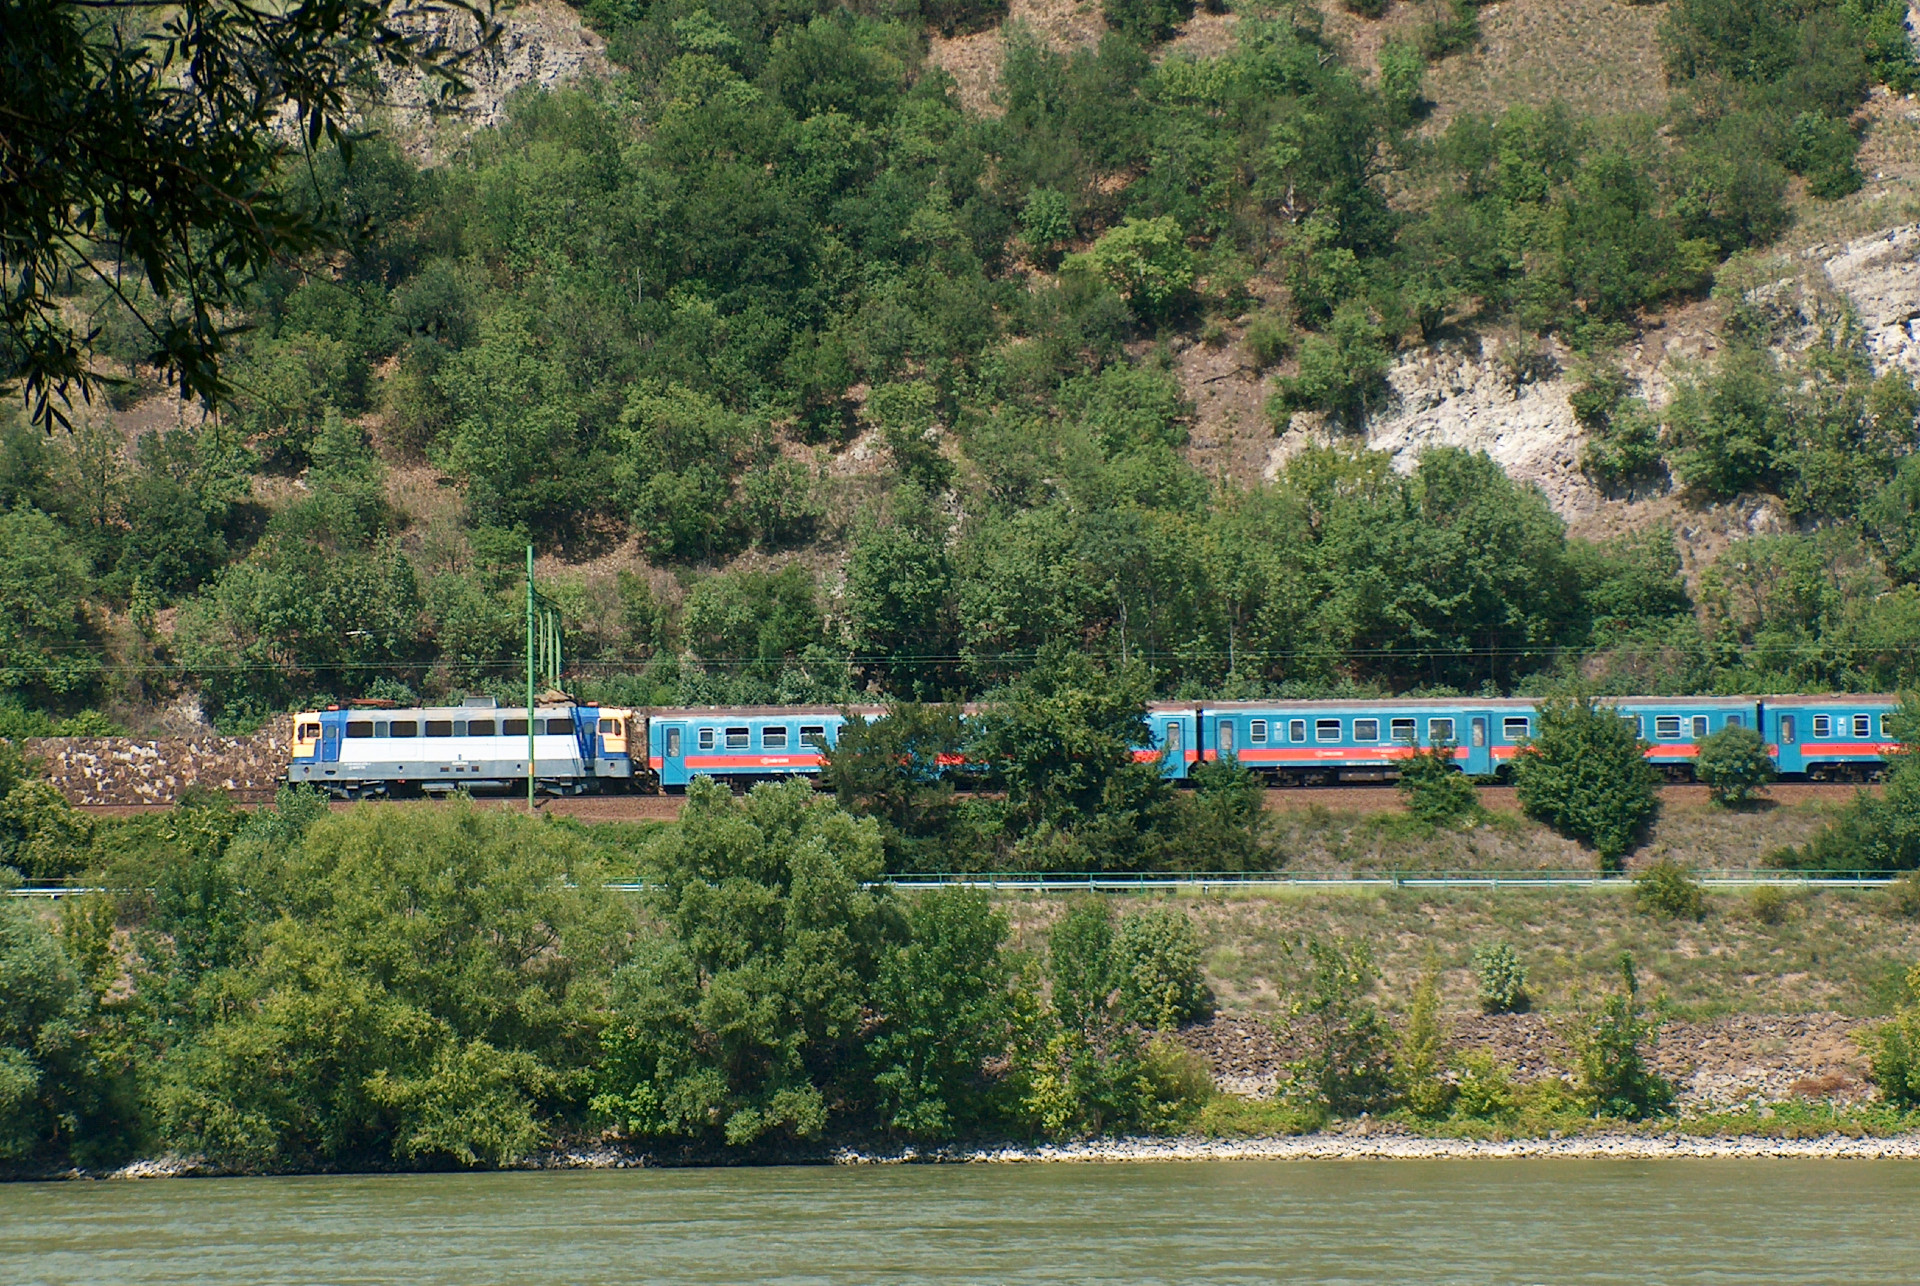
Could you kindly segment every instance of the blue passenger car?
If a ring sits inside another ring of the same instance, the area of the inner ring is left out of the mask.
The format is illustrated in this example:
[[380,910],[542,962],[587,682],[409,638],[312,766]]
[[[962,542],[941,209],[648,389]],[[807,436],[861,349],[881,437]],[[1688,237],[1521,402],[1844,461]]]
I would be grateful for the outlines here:
[[1186,780],[1200,757],[1198,734],[1200,711],[1196,706],[1157,703],[1149,707],[1147,718],[1151,739],[1149,745],[1134,747],[1135,758],[1142,761],[1160,757],[1162,764],[1162,776],[1170,780]]
[[1632,724],[1637,735],[1649,746],[1645,756],[1671,780],[1691,780],[1699,741],[1728,727],[1760,728],[1760,701],[1755,697],[1626,697],[1604,702]]
[[1763,698],[1763,735],[1780,774],[1820,781],[1865,781],[1877,779],[1901,745],[1887,725],[1888,716],[1898,710],[1898,698],[1888,695],[1843,694],[1820,696],[1770,696]]
[[1326,700],[1218,703],[1204,707],[1201,716],[1202,758],[1210,762],[1226,756],[1276,782],[1305,785],[1385,780],[1397,775],[1397,763],[1419,748],[1446,741],[1454,746],[1454,759],[1463,771],[1480,777],[1502,772],[1521,742],[1534,734],[1534,708],[1527,700],[1439,699]]
[[[795,776],[817,776],[823,765],[822,751],[836,744],[846,717],[838,707],[812,706],[808,707],[723,707],[656,710],[648,718],[649,762],[663,788],[679,792],[697,775],[735,781],[769,780]],[[885,712],[877,707],[855,710],[856,717],[875,718]]]

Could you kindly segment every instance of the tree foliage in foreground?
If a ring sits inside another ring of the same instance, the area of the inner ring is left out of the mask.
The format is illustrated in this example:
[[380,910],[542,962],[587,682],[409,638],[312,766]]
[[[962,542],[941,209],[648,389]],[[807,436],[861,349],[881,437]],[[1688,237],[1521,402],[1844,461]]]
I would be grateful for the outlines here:
[[1539,702],[1536,734],[1515,756],[1511,769],[1520,802],[1526,813],[1572,839],[1592,845],[1604,863],[1614,863],[1636,844],[1658,809],[1659,773],[1644,757],[1645,748],[1632,724],[1581,691],[1571,691]]

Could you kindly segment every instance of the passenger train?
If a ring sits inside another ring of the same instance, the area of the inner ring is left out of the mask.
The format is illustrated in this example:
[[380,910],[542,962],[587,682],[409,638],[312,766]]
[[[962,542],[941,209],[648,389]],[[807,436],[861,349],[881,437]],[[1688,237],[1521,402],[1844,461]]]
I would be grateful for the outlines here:
[[[1134,748],[1140,760],[1158,760],[1168,780],[1189,780],[1200,763],[1229,758],[1277,786],[1394,780],[1399,762],[1420,747],[1447,742],[1460,771],[1477,777],[1502,778],[1515,753],[1535,733],[1536,707],[1529,699],[1422,698],[1153,704],[1146,715],[1151,742]],[[877,719],[883,707],[611,708],[560,702],[533,708],[533,776],[541,794],[681,791],[698,775],[739,782],[817,775],[847,718]],[[457,706],[394,709],[368,703],[297,714],[288,780],[315,784],[338,797],[521,789],[528,778],[528,710],[479,698]],[[1730,725],[1759,729],[1783,779],[1863,782],[1877,778],[1900,743],[1886,724],[1899,699],[1885,694],[1763,697],[1623,697],[1603,701],[1632,726],[1669,780],[1689,780],[1699,740]]]

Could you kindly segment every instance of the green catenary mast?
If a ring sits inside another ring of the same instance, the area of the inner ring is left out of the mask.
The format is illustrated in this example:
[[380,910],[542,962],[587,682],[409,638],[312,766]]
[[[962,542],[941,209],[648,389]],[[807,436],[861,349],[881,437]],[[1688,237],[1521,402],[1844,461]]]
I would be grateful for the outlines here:
[[551,688],[559,688],[562,667],[562,626],[558,607],[538,595],[534,572],[535,550],[530,544],[527,548],[527,586],[526,609],[527,642],[526,679],[526,714],[528,737],[527,791],[530,812],[534,806],[537,782],[536,755],[536,679],[543,681]]

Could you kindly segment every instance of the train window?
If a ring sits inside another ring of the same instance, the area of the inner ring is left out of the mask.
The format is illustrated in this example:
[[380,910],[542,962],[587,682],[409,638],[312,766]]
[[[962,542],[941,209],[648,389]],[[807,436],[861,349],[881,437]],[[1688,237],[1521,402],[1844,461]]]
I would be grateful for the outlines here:
[[1268,733],[1268,725],[1266,720],[1251,720],[1249,727],[1249,740],[1251,744],[1266,744]]
[[1726,716],[1725,721],[1725,726],[1730,727],[1740,727],[1744,726],[1743,716],[1737,712]]
[[1454,720],[1450,718],[1431,718],[1428,723],[1428,742],[1435,745],[1445,742],[1451,743],[1454,738]]
[[697,732],[697,745],[700,750],[711,750],[715,748],[716,740],[716,730],[711,727],[700,727]]
[[1657,739],[1678,738],[1681,734],[1681,721],[1679,716],[1655,716],[1655,731]]
[[1376,742],[1379,737],[1379,723],[1377,719],[1358,719],[1354,721],[1354,740],[1360,742]]
[[1797,721],[1794,715],[1783,715],[1780,720],[1779,727],[1779,737],[1782,744],[1793,744],[1797,738]]
[[761,744],[763,749],[772,750],[786,750],[788,743],[788,729],[783,726],[769,726],[763,728],[761,732]]
[[725,747],[730,750],[744,750],[750,747],[750,729],[744,726],[730,726],[724,730]]
[[1396,743],[1411,744],[1416,740],[1416,724],[1413,718],[1395,718],[1390,721],[1390,739]]
[[1472,746],[1477,748],[1485,746],[1487,741],[1487,720],[1483,717],[1476,717],[1471,720],[1470,729],[1470,742]]
[[1315,721],[1315,740],[1320,741],[1339,741],[1341,737],[1341,721],[1337,719],[1320,719]]
[[801,743],[820,749],[825,749],[827,745],[824,725],[801,725],[799,729]]
[[519,737],[528,735],[528,721],[524,718],[514,719],[510,718],[501,721],[501,734],[505,736]]
[[618,724],[616,720],[609,718],[601,718],[598,722],[598,732],[607,735],[618,735]]
[[682,752],[682,729],[678,727],[673,727],[666,730],[665,741],[665,757],[678,758]]
[[419,735],[419,722],[414,720],[400,720],[392,722],[390,735],[395,738],[411,738]]
[[1235,742],[1234,726],[1230,721],[1222,720],[1218,727],[1218,747],[1220,755],[1224,757],[1233,755]]
[[1289,727],[1289,739],[1296,743],[1303,743],[1307,740],[1305,720],[1297,719],[1291,721]]
[[472,720],[467,723],[467,735],[491,737],[496,735],[496,725],[494,720]]
[[1861,738],[1871,737],[1871,716],[1863,714],[1853,716],[1853,736]]
[[549,735],[564,735],[571,736],[573,732],[573,720],[567,716],[560,718],[550,718],[544,721],[544,732]]
[[373,734],[373,723],[369,721],[349,721],[346,726],[346,737],[353,739],[371,738]]
[[430,737],[450,737],[454,735],[454,726],[452,720],[427,720],[425,724],[425,736]]
[[310,741],[318,738],[320,725],[313,723],[301,723],[296,734],[298,740],[305,741]]
[[1631,714],[1622,714],[1618,717],[1630,727],[1637,739],[1642,735],[1643,723],[1639,716]]
[[1813,720],[1812,736],[1816,739],[1824,739],[1832,736],[1832,724],[1831,717],[1827,715],[1814,715]]
[[1518,740],[1530,736],[1530,718],[1523,717],[1504,717],[1502,722],[1503,738],[1510,740]]
[[1177,756],[1181,748],[1182,740],[1182,729],[1180,723],[1168,724],[1164,741],[1164,749],[1167,754]]
[[1707,716],[1693,716],[1691,720],[1692,730],[1692,736],[1697,740],[1707,736],[1709,721]]

